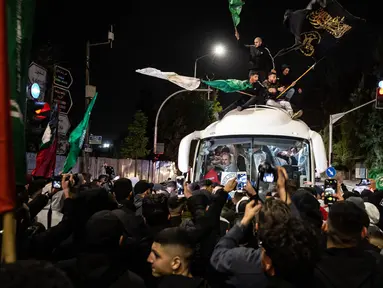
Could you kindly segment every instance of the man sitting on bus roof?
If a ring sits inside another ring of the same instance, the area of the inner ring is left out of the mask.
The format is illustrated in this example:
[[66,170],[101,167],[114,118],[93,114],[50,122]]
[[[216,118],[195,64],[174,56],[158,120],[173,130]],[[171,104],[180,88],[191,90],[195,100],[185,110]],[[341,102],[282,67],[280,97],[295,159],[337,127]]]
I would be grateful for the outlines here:
[[293,119],[297,119],[302,116],[303,112],[304,111],[300,110],[294,114],[293,110],[291,106],[290,102],[286,101],[284,94],[280,97],[278,97],[285,89],[285,87],[280,87],[280,86],[277,81],[277,77],[275,73],[274,72],[270,72],[267,79],[262,83],[265,88],[266,88],[266,105],[274,107],[281,108],[285,109]]
[[227,107],[222,111],[221,111],[219,116],[221,118],[227,113],[233,109],[237,106],[237,111],[241,111],[247,108],[251,105],[263,105],[264,103],[264,94],[262,91],[262,85],[259,81],[259,72],[255,71],[250,71],[249,76],[249,83],[253,86],[251,87],[242,92],[244,93],[240,99],[234,102]]

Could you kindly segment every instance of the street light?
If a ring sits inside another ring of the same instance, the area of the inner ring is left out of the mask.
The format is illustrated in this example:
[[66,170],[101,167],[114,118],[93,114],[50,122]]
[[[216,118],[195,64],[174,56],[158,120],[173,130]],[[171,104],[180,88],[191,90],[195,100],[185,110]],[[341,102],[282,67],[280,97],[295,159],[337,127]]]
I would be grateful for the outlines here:
[[197,62],[201,59],[210,56],[218,56],[220,57],[225,55],[226,51],[225,47],[221,44],[218,44],[214,46],[212,53],[207,54],[197,58],[195,61],[194,70],[194,78],[198,77],[197,76]]
[[213,53],[218,56],[223,56],[226,52],[226,50],[224,46],[220,44],[219,44],[215,46],[214,49]]
[[[156,116],[155,120],[154,135],[154,142],[153,151],[155,155],[157,152],[157,141],[158,121],[160,113],[163,107],[170,99],[179,94],[185,92],[191,92],[188,90],[180,90],[170,95],[163,101],[158,110]],[[195,92],[193,91],[203,92],[209,92],[213,91],[209,88],[207,89],[196,89],[192,91]]]
[[[110,29],[110,31],[108,31],[108,41],[104,42],[94,43],[90,43],[90,41],[86,41],[86,55],[85,78],[85,100],[86,108],[87,108],[90,102],[92,97],[94,96],[95,88],[90,85],[90,48],[96,46],[106,45],[110,45],[110,48],[112,48],[114,39],[113,27],[111,24]],[[83,152],[84,166],[84,172],[88,174],[89,168],[89,154],[84,148]],[[89,123],[86,130],[85,140],[85,144],[88,145],[89,143],[89,139],[90,123]]]

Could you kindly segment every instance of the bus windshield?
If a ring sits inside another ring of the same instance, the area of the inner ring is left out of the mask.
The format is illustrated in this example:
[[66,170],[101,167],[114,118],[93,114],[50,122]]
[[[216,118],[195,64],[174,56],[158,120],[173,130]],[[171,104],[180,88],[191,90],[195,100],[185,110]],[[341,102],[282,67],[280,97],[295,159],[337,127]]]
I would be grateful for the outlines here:
[[205,179],[209,179],[222,185],[225,185],[227,181],[237,176],[237,172],[246,172],[248,180],[250,180],[255,187],[258,179],[258,166],[266,162],[272,165],[272,167],[283,166],[289,175],[289,179],[293,179],[296,183],[298,187],[311,180],[310,157],[309,141],[295,138],[270,136],[262,137],[263,136],[243,137],[225,137],[202,139],[198,148],[195,166],[195,181],[199,181]]

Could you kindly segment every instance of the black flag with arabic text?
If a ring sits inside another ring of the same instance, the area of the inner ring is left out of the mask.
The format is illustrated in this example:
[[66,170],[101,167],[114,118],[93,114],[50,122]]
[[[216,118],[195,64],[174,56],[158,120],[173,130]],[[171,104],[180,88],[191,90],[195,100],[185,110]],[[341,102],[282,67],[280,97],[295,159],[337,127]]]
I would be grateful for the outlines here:
[[335,0],[312,0],[307,7],[307,8],[295,11],[287,10],[283,21],[295,38],[295,45],[289,48],[281,50],[277,55],[280,56],[294,50],[298,50],[305,56],[312,57],[317,60],[323,57],[327,51],[335,46],[340,42],[342,38],[353,30],[361,19],[354,16],[346,10]]

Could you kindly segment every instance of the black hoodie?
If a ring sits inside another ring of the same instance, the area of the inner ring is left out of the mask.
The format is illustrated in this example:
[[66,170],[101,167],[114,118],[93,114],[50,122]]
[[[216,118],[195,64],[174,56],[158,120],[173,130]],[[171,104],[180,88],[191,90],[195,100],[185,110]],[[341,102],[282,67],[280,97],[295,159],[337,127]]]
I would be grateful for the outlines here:
[[383,262],[380,257],[376,257],[371,253],[358,248],[332,248],[326,250],[321,260],[317,265],[315,274],[316,282],[316,287],[327,288],[327,287],[336,288],[374,288],[383,287]]

